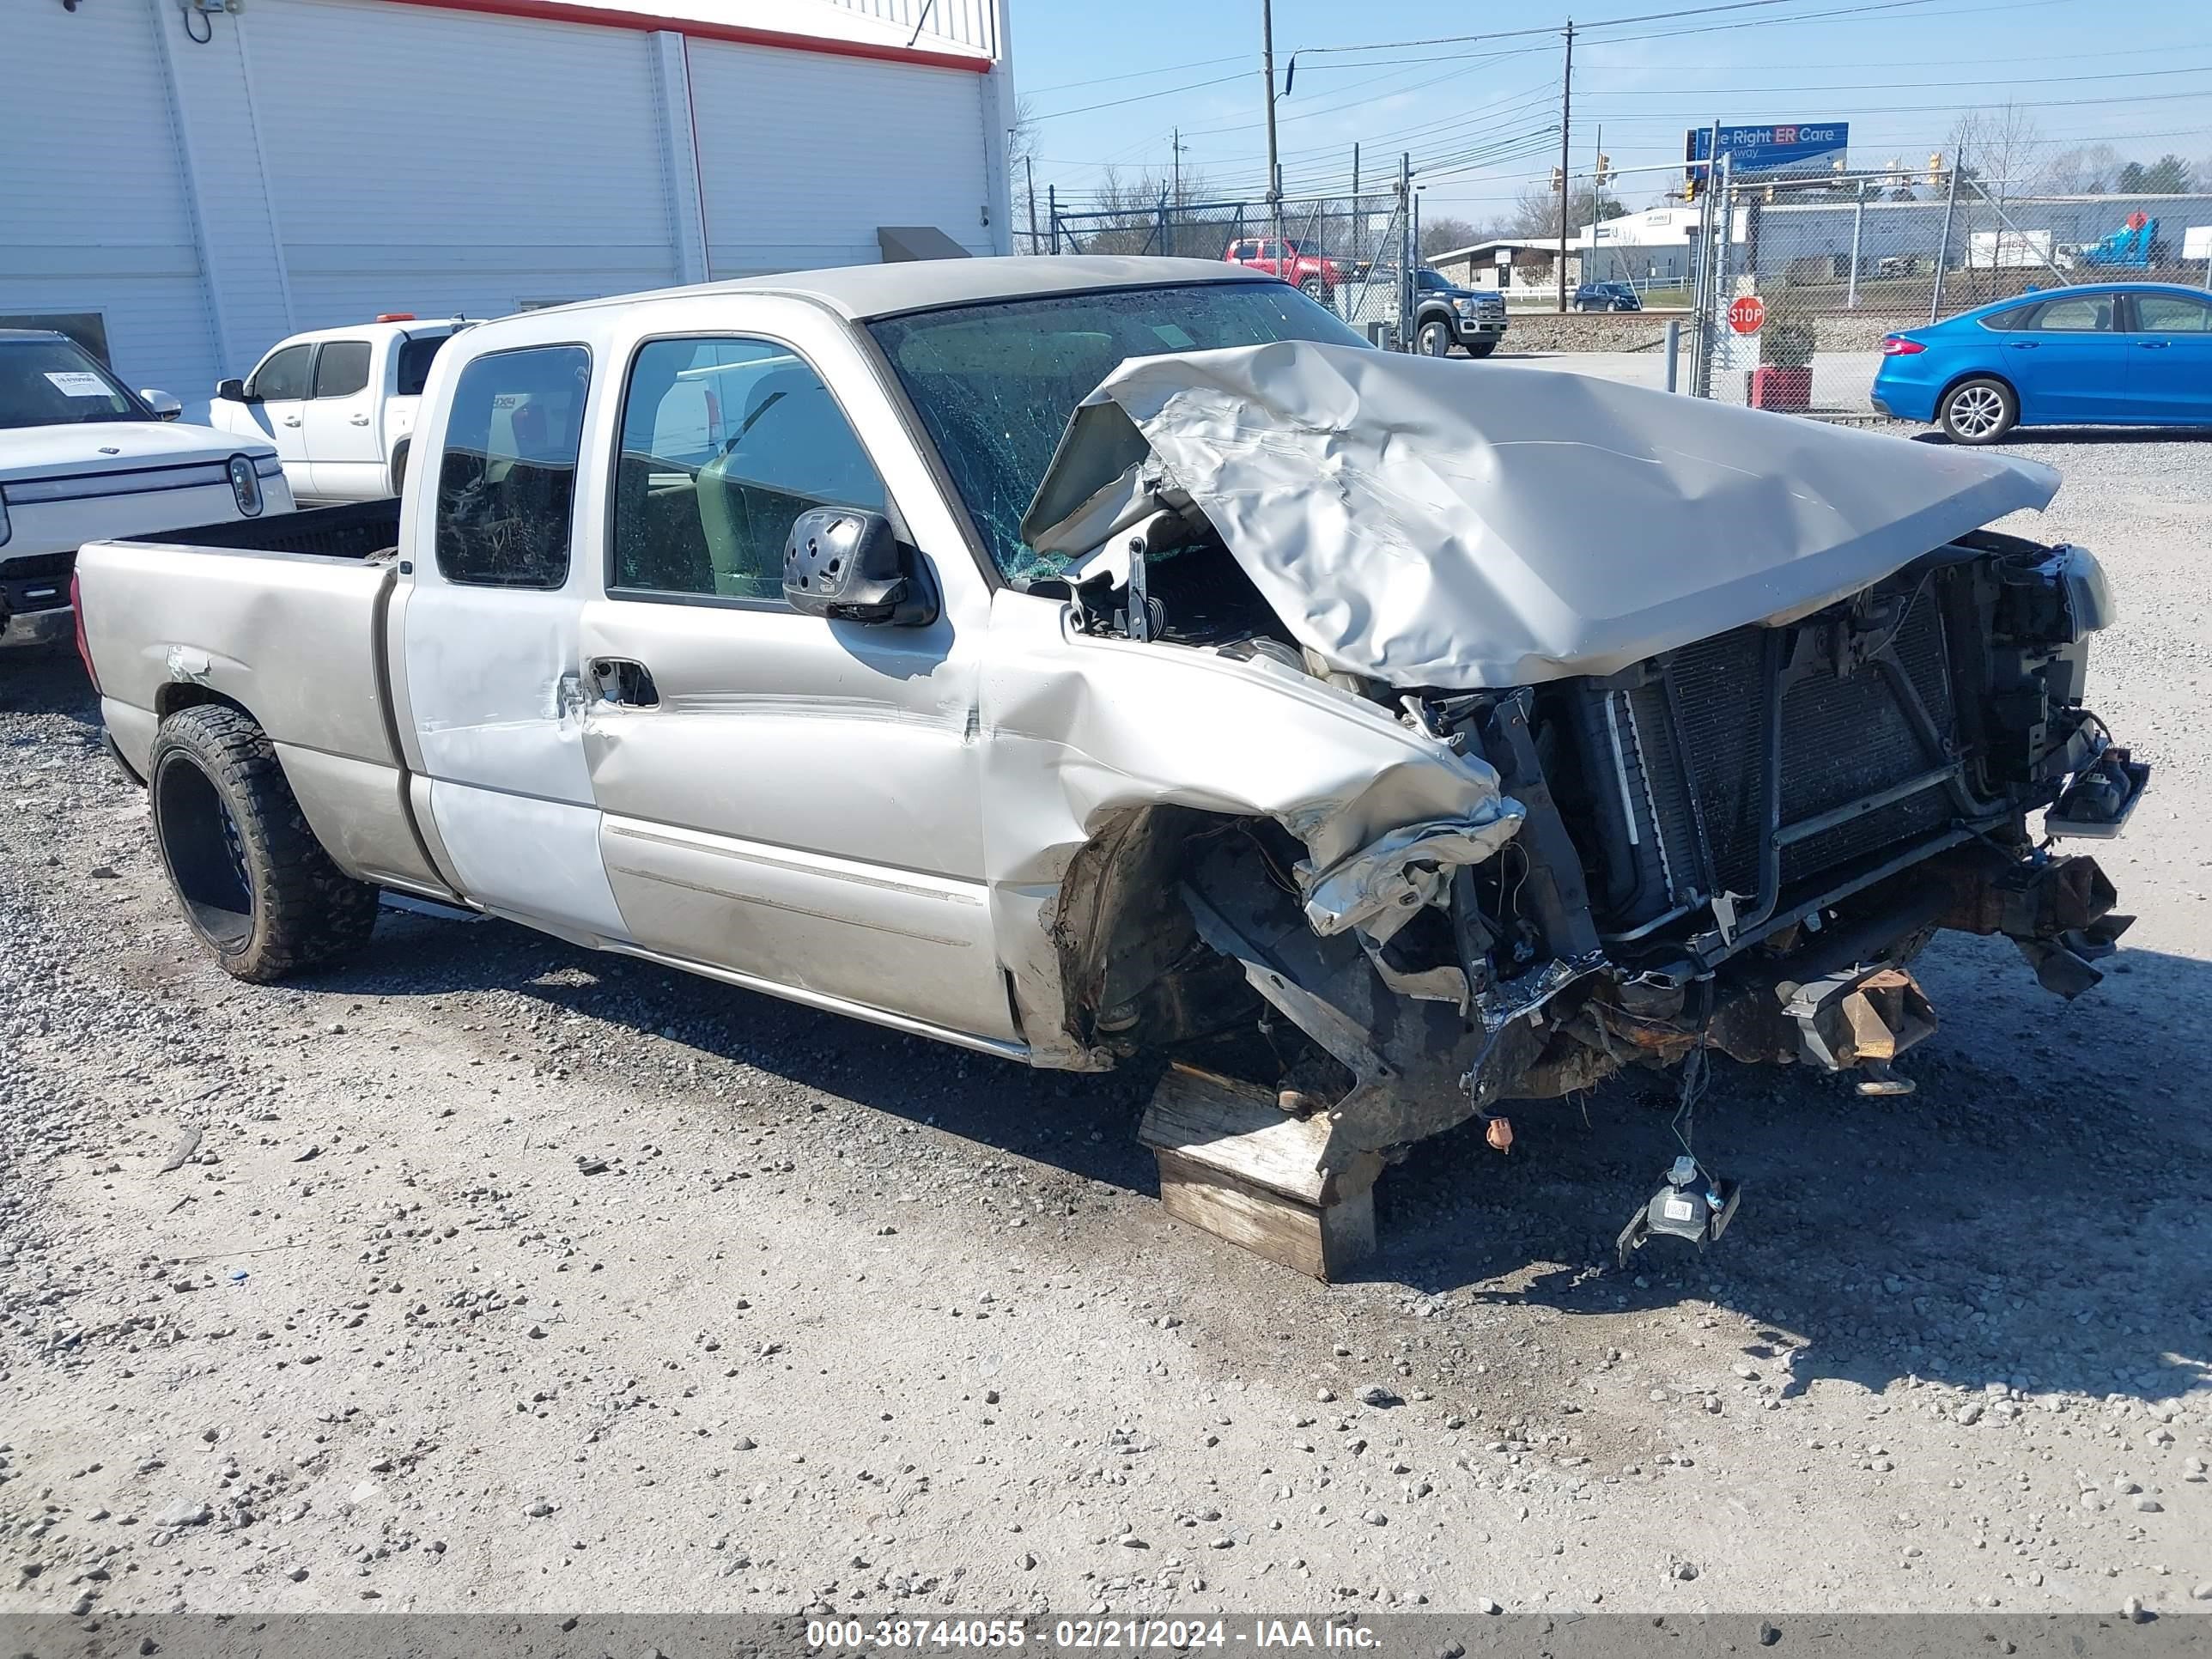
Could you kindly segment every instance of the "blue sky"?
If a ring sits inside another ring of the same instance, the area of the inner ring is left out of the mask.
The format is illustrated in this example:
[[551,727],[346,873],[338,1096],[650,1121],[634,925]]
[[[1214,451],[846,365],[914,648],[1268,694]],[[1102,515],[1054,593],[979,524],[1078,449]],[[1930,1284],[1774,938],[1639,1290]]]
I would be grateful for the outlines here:
[[[1692,9],[1705,0],[1585,0],[1575,50],[1572,166],[1588,171],[1600,138],[1615,168],[1679,160],[1685,125],[1711,121],[1848,120],[1854,166],[1878,166],[1895,156],[1917,167],[1945,143],[1963,106],[2015,105],[2028,112],[2046,155],[2100,142],[2148,161],[2172,150],[2212,173],[2212,7],[2195,0],[1782,0],[1700,15],[1585,29],[1592,21]],[[1012,0],[1015,85],[1037,118],[1036,174],[1040,203],[1049,183],[1068,194],[1095,190],[1109,163],[1127,177],[1169,167],[1171,130],[1182,128],[1183,167],[1226,199],[1261,193],[1265,174],[1257,0]],[[1364,180],[1386,177],[1407,148],[1422,175],[1425,219],[1448,214],[1479,222],[1510,214],[1515,197],[1557,163],[1560,45],[1557,34],[1304,56],[1279,112],[1286,193],[1345,188],[1358,141]],[[1293,51],[1415,40],[1558,25],[1568,13],[1556,0],[1500,11],[1395,0],[1275,0],[1278,85]],[[1656,173],[1623,177],[1615,190],[1632,208],[1650,204],[1672,180]]]

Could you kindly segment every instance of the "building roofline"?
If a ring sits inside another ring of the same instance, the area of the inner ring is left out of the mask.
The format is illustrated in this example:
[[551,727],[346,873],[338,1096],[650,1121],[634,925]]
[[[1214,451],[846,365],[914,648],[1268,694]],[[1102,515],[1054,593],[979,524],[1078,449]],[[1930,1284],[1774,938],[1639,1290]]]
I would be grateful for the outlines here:
[[906,48],[882,42],[829,35],[801,33],[663,13],[617,9],[567,0],[390,0],[393,3],[544,21],[574,23],[648,33],[668,32],[702,40],[981,73],[990,71],[995,60],[988,53]]

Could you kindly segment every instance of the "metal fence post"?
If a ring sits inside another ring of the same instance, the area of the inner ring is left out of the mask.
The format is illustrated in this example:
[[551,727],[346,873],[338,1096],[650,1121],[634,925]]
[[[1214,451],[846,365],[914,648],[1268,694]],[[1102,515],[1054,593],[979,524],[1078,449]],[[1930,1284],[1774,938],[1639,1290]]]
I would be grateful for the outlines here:
[[1060,212],[1057,205],[1056,185],[1048,185],[1048,204],[1051,252],[1055,255],[1060,252]]
[[1954,155],[1952,159],[1946,209],[1937,255],[1928,320],[1930,326],[1939,319],[1961,166],[1961,156]]
[[1865,203],[1866,179],[1859,181],[1854,209],[1850,256],[1846,305],[1848,309],[1856,309],[1858,303],[1858,286]]
[[1664,325],[1665,389],[1670,394],[1678,391],[1678,371],[1680,331],[1680,323],[1678,318],[1669,318]]

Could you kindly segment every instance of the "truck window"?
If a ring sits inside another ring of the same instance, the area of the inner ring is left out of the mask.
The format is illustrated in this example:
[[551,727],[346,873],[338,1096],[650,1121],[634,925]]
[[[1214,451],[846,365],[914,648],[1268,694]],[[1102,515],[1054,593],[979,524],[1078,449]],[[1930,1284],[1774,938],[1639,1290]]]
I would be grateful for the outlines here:
[[783,547],[793,519],[811,507],[830,504],[885,510],[884,489],[859,439],[818,375],[787,347],[762,339],[725,337],[650,341],[638,351],[626,391],[614,500],[609,588],[621,596],[685,595],[781,602]]
[[563,345],[489,354],[467,364],[454,390],[439,468],[434,541],[438,568],[449,581],[464,584],[557,589],[567,579],[575,475],[590,370],[590,353],[581,346]]
[[264,401],[288,401],[303,399],[308,396],[310,361],[313,348],[309,344],[284,347],[268,358],[256,372],[249,389],[252,397]]
[[337,341],[323,344],[314,370],[313,397],[319,398],[350,397],[365,388],[368,381],[371,350],[368,342]]
[[453,337],[449,333],[431,337],[410,337],[398,343],[396,369],[396,396],[420,396],[423,392],[431,362],[440,350]]

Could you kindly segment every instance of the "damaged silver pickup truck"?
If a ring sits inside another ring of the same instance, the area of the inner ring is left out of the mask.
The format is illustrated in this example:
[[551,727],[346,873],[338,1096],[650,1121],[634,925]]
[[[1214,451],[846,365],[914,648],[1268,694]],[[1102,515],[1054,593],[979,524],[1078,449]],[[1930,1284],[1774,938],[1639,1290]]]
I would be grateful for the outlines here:
[[[233,973],[270,980],[362,945],[384,888],[496,914],[557,935],[1041,1066],[1087,1070],[1162,1053],[1252,1086],[1315,1128],[1314,1167],[1346,1179],[1474,1115],[1588,1088],[1623,1066],[1670,1067],[1701,1053],[1856,1072],[1873,1091],[1908,1088],[1890,1064],[1933,1020],[1905,964],[1939,927],[2009,936],[2051,991],[2079,994],[2125,922],[2099,868],[2038,836],[2117,834],[2148,775],[2082,704],[2086,641],[2110,616],[2096,561],[1984,527],[2054,493],[2048,469],[1554,374],[1382,354],[1285,284],[1213,263],[1066,258],[947,261],[752,280],[540,311],[477,326],[435,362],[401,500],[86,548],[78,566],[86,649],[117,754],[149,787],[163,860],[193,928]],[[1691,1170],[1669,1190],[1722,1206],[1717,1184]]]

